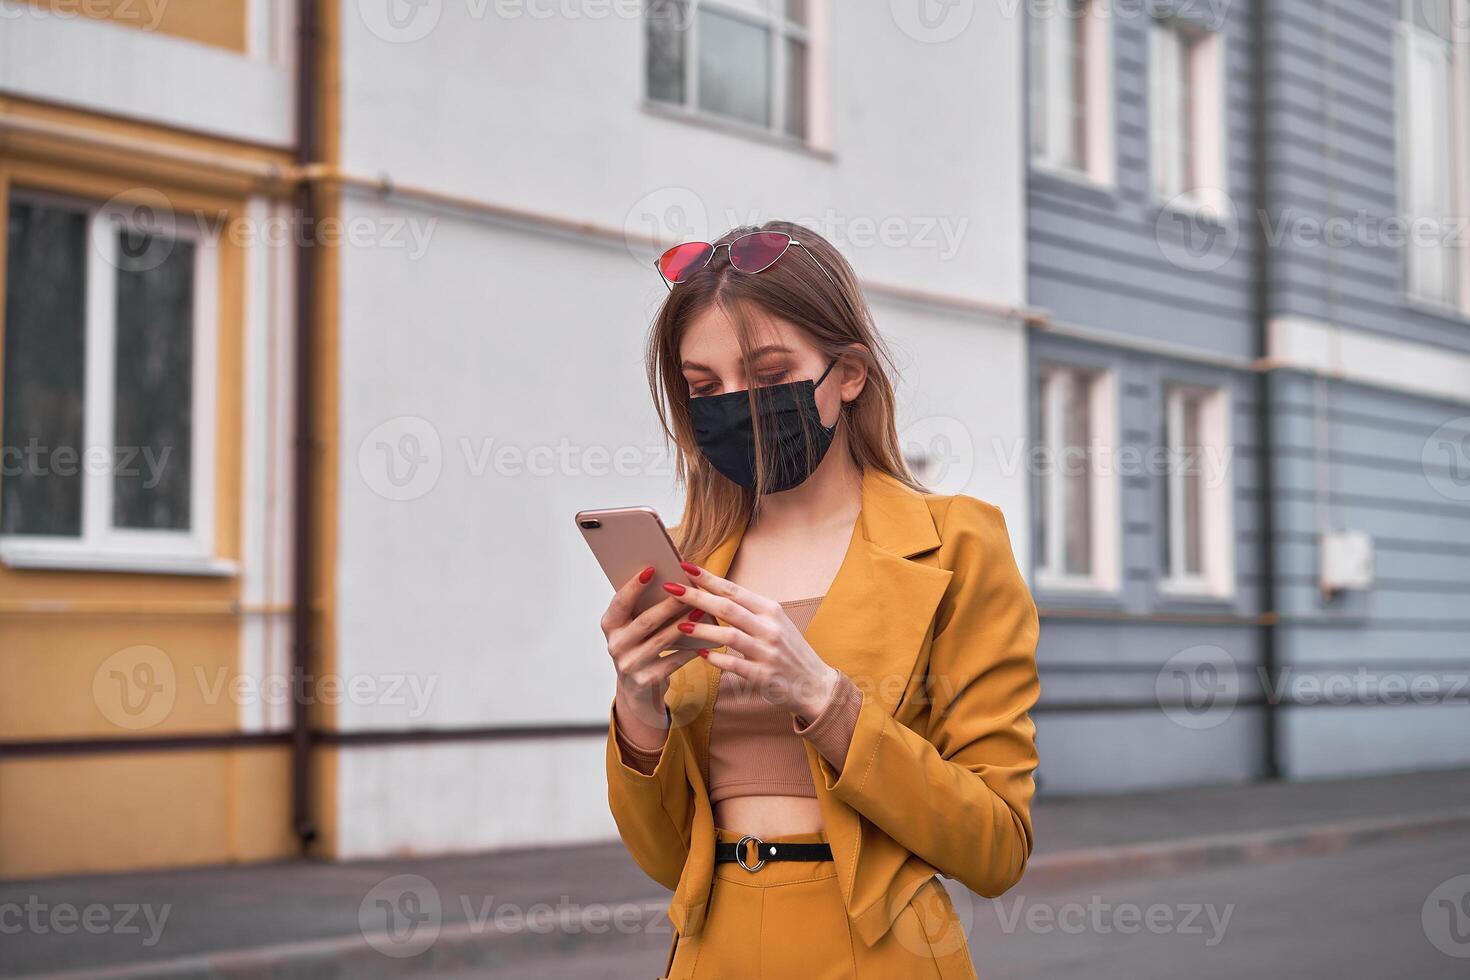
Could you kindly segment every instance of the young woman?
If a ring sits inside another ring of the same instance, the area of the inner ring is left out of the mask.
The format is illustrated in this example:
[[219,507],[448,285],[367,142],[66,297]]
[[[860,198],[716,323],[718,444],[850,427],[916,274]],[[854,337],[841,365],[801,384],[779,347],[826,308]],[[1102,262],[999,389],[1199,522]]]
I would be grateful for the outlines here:
[[[669,585],[661,602],[635,618],[629,613],[654,572],[649,568],[619,589],[601,621],[617,674],[606,755],[610,807],[627,848],[646,873],[675,892],[668,912],[676,930],[664,976],[686,978],[975,977],[963,928],[936,871],[989,898],[1019,881],[1033,846],[1030,810],[1037,759],[1030,710],[1037,698],[1035,607],[1013,559],[1002,514],[977,498],[927,494],[908,471],[899,448],[890,365],[851,268],[828,242],[801,226],[772,222],[668,250],[658,263],[670,292],[652,327],[648,351],[650,385],[687,494],[683,522],[673,531],[694,588]],[[668,653],[681,632],[708,643],[706,649]]]

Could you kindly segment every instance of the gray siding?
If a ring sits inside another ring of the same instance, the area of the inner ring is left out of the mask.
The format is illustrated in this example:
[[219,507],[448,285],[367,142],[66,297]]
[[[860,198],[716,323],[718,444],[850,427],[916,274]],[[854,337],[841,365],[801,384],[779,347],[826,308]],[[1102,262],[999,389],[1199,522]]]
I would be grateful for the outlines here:
[[[1044,622],[1037,655],[1043,685],[1039,715],[1042,791],[1061,794],[1116,791],[1162,785],[1243,781],[1261,776],[1264,762],[1259,702],[1260,629],[1252,620],[1262,609],[1257,569],[1260,559],[1258,468],[1254,429],[1255,403],[1252,377],[1246,373],[1052,336],[1036,335],[1030,349],[1033,379],[1042,364],[1065,364],[1110,371],[1117,387],[1119,449],[1141,454],[1162,444],[1164,385],[1177,381],[1228,389],[1232,404],[1235,561],[1238,570],[1236,594],[1229,600],[1183,599],[1163,594],[1158,587],[1163,569],[1163,476],[1150,474],[1120,475],[1120,588],[1116,596],[1050,592],[1036,584],[1033,591]],[[1181,726],[1157,705],[1161,673],[1173,659],[1201,647],[1223,649],[1239,684],[1236,710],[1200,731]],[[1033,507],[1033,542],[1039,534],[1040,516]],[[1040,421],[1033,403],[1030,426],[1036,431]]]
[[1246,230],[1251,204],[1248,15],[1245,4],[1223,4],[1226,15],[1222,29],[1226,45],[1226,122],[1229,132],[1226,189],[1238,211],[1234,225],[1226,230],[1234,251],[1221,267],[1203,273],[1173,262],[1184,233],[1167,217],[1160,226],[1162,206],[1150,187],[1148,139],[1147,16],[1137,11],[1151,4],[1114,5],[1134,13],[1113,18],[1116,188],[1104,188],[1032,167],[1028,187],[1028,283],[1031,303],[1048,311],[1059,322],[1112,330],[1124,335],[1244,357],[1253,354],[1254,331],[1250,282],[1254,244]]
[[[1396,139],[1396,36],[1400,4],[1395,0],[1291,0],[1267,4],[1269,102],[1267,123],[1271,177],[1266,220],[1277,229],[1285,219],[1312,228],[1331,217],[1365,221],[1370,229],[1398,216],[1398,173]],[[1459,316],[1444,315],[1405,301],[1403,251],[1372,230],[1340,247],[1285,237],[1273,251],[1271,273],[1274,314],[1296,315],[1462,351],[1470,351],[1470,326]]]
[[[1183,267],[1148,184],[1147,19],[1127,15],[1114,21],[1116,187],[1105,189],[1032,167],[1028,187],[1028,282],[1031,301],[1058,322],[1118,337],[1118,346],[1034,332],[1031,354],[1033,387],[1043,362],[1107,368],[1117,379],[1121,444],[1144,448],[1161,444],[1163,385],[1176,379],[1226,387],[1232,392],[1237,590],[1229,602],[1179,602],[1161,594],[1163,501],[1160,478],[1126,477],[1121,483],[1122,582],[1116,597],[1035,593],[1044,618],[1038,657],[1044,686],[1038,717],[1044,793],[1095,792],[1260,777],[1265,757],[1262,698],[1279,697],[1277,751],[1284,776],[1302,778],[1470,763],[1470,506],[1435,489],[1445,475],[1423,456],[1429,435],[1449,421],[1470,434],[1470,407],[1278,369],[1269,374],[1269,405],[1256,405],[1256,374],[1141,352],[1137,346],[1184,346],[1209,357],[1252,358],[1257,354],[1253,252],[1260,229],[1340,217],[1380,224],[1398,216],[1395,114],[1397,1],[1380,0],[1283,0],[1265,4],[1269,200],[1262,215],[1252,189],[1249,17],[1253,5],[1226,4],[1228,191],[1236,211],[1234,250],[1226,262],[1205,271]],[[1296,315],[1379,335],[1470,352],[1470,323],[1407,302],[1401,250],[1372,236],[1342,248],[1287,237],[1272,245],[1267,269],[1273,316]],[[1159,703],[1161,669],[1175,656],[1200,646],[1224,649],[1237,682],[1234,711],[1197,730],[1177,723]],[[1321,530],[1365,530],[1377,549],[1375,587],[1327,598],[1318,589]],[[1354,691],[1342,704],[1323,704],[1311,684],[1360,678],[1438,686],[1422,703],[1383,704]],[[1271,417],[1274,539],[1260,536],[1261,463],[1255,437],[1258,409]],[[1277,674],[1262,672],[1263,631],[1251,617],[1275,611]],[[1259,570],[1264,546],[1271,547],[1277,575],[1275,610],[1262,603]]]
[[[1278,660],[1283,680],[1361,677],[1366,684],[1426,685],[1424,698],[1402,704],[1284,706],[1280,743],[1285,774],[1299,778],[1470,762],[1470,504],[1446,497],[1434,484],[1443,474],[1425,466],[1423,449],[1433,433],[1449,422],[1470,438],[1470,407],[1283,371],[1273,377],[1272,410],[1276,492],[1279,631]],[[1317,585],[1317,543],[1319,528],[1369,531],[1377,550],[1374,589],[1324,598]]]

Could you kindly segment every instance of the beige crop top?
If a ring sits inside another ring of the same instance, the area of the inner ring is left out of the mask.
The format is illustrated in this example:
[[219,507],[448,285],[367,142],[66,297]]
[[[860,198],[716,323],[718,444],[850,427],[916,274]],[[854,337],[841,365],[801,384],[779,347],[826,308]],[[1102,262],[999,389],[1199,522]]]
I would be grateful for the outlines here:
[[[709,749],[709,791],[711,802],[738,796],[777,795],[816,797],[801,739],[806,738],[834,768],[840,772],[855,729],[862,694],[848,676],[842,673],[830,699],[810,724],[802,726],[789,707],[766,700],[754,684],[730,671],[722,671],[714,707]],[[640,772],[652,773],[664,747],[650,748],[632,744],[619,728],[615,732],[625,761]],[[780,603],[798,629],[804,632],[823,597]]]

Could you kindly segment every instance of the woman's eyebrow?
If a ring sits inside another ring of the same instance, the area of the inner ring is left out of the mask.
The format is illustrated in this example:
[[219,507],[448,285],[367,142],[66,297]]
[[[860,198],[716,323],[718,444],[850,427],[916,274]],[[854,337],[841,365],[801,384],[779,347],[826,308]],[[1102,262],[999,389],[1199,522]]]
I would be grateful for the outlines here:
[[[782,345],[772,344],[763,346],[751,352],[751,360],[754,361],[768,354],[788,354],[792,352],[790,348]],[[702,371],[713,373],[713,369],[703,364],[686,360],[680,363],[681,371]]]

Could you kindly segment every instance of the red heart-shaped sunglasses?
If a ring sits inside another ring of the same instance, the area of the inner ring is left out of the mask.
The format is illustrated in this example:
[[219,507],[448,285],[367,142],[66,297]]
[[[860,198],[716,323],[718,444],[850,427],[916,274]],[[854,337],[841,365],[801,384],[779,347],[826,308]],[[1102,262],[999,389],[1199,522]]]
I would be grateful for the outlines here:
[[668,289],[672,291],[672,284],[684,282],[696,272],[709,264],[718,248],[728,246],[730,263],[737,271],[753,274],[768,270],[793,245],[803,250],[837,289],[837,283],[825,266],[800,242],[784,232],[752,232],[727,243],[689,242],[674,246],[663,253],[655,264]]

